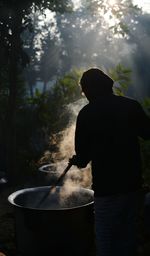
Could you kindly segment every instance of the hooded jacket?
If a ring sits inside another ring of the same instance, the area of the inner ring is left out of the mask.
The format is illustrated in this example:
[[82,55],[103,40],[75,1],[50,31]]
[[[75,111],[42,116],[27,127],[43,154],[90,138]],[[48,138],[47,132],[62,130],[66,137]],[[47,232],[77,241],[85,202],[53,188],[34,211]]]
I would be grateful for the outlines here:
[[83,107],[79,113],[77,118],[75,134],[75,149],[78,161],[80,167],[85,167],[90,161],[92,165],[92,172],[93,182],[92,186],[95,196],[99,196],[110,195],[118,193],[125,193],[135,191],[141,187],[143,182],[142,177],[141,155],[140,148],[139,137],[146,139],[150,139],[150,120],[139,103],[135,100],[130,98],[110,94],[99,98]]

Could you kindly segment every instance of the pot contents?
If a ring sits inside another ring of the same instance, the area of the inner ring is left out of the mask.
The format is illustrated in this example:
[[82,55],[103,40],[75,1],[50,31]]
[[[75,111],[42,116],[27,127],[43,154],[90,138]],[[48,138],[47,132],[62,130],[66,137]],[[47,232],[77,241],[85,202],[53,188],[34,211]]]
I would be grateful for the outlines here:
[[43,202],[39,204],[40,201],[50,189],[50,187],[45,187],[44,189],[39,187],[36,191],[36,189],[24,190],[23,193],[18,193],[18,195],[14,197],[14,204],[19,206],[21,207],[34,209],[55,210],[60,210],[64,209],[80,207],[93,202],[93,191],[88,189],[80,188],[75,188],[68,192],[69,191],[66,192],[65,188],[58,186],[54,191],[50,192]]

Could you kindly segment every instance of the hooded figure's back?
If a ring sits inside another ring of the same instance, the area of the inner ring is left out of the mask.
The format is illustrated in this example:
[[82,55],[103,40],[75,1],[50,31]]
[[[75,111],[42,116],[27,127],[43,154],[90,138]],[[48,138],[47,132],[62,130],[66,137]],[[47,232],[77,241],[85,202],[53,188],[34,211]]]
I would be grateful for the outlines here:
[[150,122],[140,105],[137,101],[126,97],[116,96],[112,94],[101,97],[97,100],[91,102],[82,109],[79,114],[77,120],[75,139],[75,147],[77,155],[86,163],[87,162],[92,161],[93,182],[93,188],[96,195],[106,195],[123,192],[134,191],[140,187],[142,183],[140,150],[138,136],[145,138],[150,138]]

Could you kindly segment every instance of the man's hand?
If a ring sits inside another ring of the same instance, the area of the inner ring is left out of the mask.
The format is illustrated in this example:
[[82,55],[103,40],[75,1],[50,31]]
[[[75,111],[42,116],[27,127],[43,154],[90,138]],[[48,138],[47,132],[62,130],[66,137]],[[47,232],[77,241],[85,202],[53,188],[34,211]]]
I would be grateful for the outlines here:
[[75,155],[73,155],[72,158],[69,159],[69,163],[73,165],[78,165],[77,156]]
[[87,164],[88,163],[85,164],[82,159],[77,156],[78,155],[73,155],[72,158],[69,159],[69,163],[73,165],[75,165],[79,168],[85,168]]

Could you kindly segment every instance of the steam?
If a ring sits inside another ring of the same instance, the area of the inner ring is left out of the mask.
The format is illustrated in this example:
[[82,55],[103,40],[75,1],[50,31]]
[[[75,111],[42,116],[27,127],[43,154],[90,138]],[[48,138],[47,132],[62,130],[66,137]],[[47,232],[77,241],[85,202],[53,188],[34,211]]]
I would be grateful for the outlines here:
[[[79,111],[86,103],[85,99],[80,99],[82,100],[79,100],[74,103],[68,105],[68,108],[71,113],[69,126],[62,132],[62,137],[59,144],[59,150],[60,158],[62,158],[65,164],[66,162],[67,164],[68,159],[72,157],[75,153],[74,148],[74,138],[75,132],[76,118]],[[68,171],[66,181],[65,179],[63,194],[67,193],[76,187],[81,187],[79,186],[91,188],[91,178],[92,180],[90,164],[87,167],[81,170],[75,166],[71,167],[71,171]]]
[[[28,188],[23,191],[22,190],[15,192],[11,195],[10,194],[9,200],[11,203],[15,203],[16,205],[31,209],[55,210],[70,209],[68,208],[80,207],[82,206],[93,202],[93,195],[94,195],[93,191],[85,188],[78,188],[74,186],[70,186],[69,188],[68,186],[68,191],[66,194],[66,188],[64,187],[57,187],[54,191],[50,191],[52,192],[47,194],[48,190],[49,192],[49,187],[44,187]],[[44,198],[43,202],[40,200]],[[24,194],[23,196],[21,195]],[[44,196],[47,195],[46,197]]]
[[74,136],[75,132],[76,118],[81,108],[86,104],[86,100],[83,98],[73,103],[68,104],[67,108],[70,114],[70,121],[68,126],[61,134],[61,139],[59,143],[59,149],[60,155],[62,159],[69,159],[74,153],[75,155],[74,148]]
[[60,142],[59,147],[60,157],[64,159],[69,159],[74,153],[74,139],[75,127],[75,123],[73,123],[62,132],[62,138]]
[[[53,163],[49,165],[46,166],[49,167],[49,173],[51,176],[51,171],[55,171],[56,178],[60,178],[59,177],[67,166],[70,158],[75,154],[74,147],[74,138],[75,132],[76,118],[79,111],[86,103],[86,99],[81,99],[73,103],[68,105],[67,107],[70,114],[70,122],[67,128],[60,133],[55,135],[55,138],[58,144],[58,150],[51,155],[53,159]],[[64,176],[60,191],[61,197],[61,201],[63,201],[67,198],[78,189],[81,187],[84,188],[91,188],[92,182],[91,165],[90,167],[90,163],[86,168],[80,169],[75,166],[72,166],[65,176]],[[48,157],[48,153],[46,152],[46,153]]]
[[[64,160],[60,162],[62,163],[63,161],[63,165],[61,164],[61,165],[64,169],[67,163],[69,158],[70,158],[75,154],[74,147],[74,138],[75,132],[76,118],[79,111],[86,103],[85,99],[80,99],[82,100],[79,100],[74,103],[68,105],[68,110],[69,110],[71,114],[70,119],[70,123],[68,127],[62,132],[62,136],[60,141],[59,144],[59,157]],[[78,187],[82,187],[89,188],[91,187],[92,180],[91,169],[90,165],[89,165],[81,170],[75,166],[71,167],[71,168],[66,175],[62,193],[64,195],[69,193],[73,190]]]

